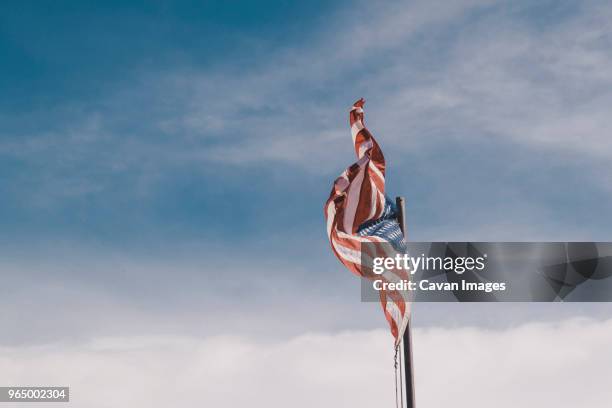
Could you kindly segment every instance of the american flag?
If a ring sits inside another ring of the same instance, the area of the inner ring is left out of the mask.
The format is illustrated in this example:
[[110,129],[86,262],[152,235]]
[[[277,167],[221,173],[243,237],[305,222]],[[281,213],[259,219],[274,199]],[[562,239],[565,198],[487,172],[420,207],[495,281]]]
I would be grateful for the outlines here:
[[[364,100],[360,99],[351,108],[349,116],[352,137],[357,157],[357,161],[349,167],[335,180],[330,196],[325,205],[325,213],[327,224],[327,232],[333,251],[338,259],[352,272],[362,278],[373,279],[372,275],[362,263],[362,251],[368,250],[370,257],[388,253],[390,245],[396,252],[405,252],[405,242],[397,218],[397,208],[385,195],[385,160],[379,145],[364,124]],[[381,304],[396,344],[400,342],[409,318],[409,300],[405,292],[379,290]],[[386,270],[378,279],[389,282],[410,278],[406,270]]]

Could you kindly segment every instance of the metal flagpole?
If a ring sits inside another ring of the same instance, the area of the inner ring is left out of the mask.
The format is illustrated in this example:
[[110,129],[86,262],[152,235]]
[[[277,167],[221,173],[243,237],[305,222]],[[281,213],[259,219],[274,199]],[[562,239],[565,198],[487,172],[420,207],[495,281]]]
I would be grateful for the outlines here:
[[[404,372],[406,408],[415,408],[414,376],[412,352],[411,325],[411,316],[404,332],[402,344],[404,364],[403,363]],[[402,232],[405,238],[406,236],[405,202],[404,197],[396,197],[396,204],[398,211],[398,221]]]

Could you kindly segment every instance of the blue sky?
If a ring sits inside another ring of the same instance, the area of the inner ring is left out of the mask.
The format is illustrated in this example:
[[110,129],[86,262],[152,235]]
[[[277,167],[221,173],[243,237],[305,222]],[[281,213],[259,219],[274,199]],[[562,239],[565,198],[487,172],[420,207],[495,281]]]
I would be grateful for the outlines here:
[[[171,233],[176,236],[214,234],[239,238],[258,229],[247,221],[262,213],[272,220],[281,215],[274,211],[260,211],[268,205],[270,189],[261,184],[288,183],[282,172],[266,164],[253,167],[254,177],[244,177],[243,169],[230,166],[212,169],[205,159],[179,157],[192,149],[199,151],[224,143],[225,137],[235,140],[245,136],[240,132],[218,132],[166,130],[161,122],[180,120],[185,109],[191,109],[190,81],[195,73],[232,69],[229,78],[237,80],[249,71],[248,64],[261,65],[273,50],[282,46],[279,35],[287,41],[305,41],[302,32],[315,17],[311,6],[301,9],[280,1],[262,9],[252,4],[237,8],[215,4],[149,5],[114,5],[87,7],[77,1],[70,5],[54,5],[48,9],[24,5],[4,8],[2,15],[3,94],[2,103],[3,165],[6,176],[3,185],[10,200],[3,200],[2,223],[13,233],[29,241],[35,236],[50,236],[99,241],[111,245],[119,235],[127,237],[121,246]],[[187,74],[185,83],[173,85],[182,73]],[[212,98],[198,108],[206,110],[216,99]]]
[[[332,255],[326,239],[323,206],[335,177],[354,160],[347,110],[358,97],[366,98],[366,122],[386,153],[388,194],[406,196],[409,237],[415,240],[467,240],[520,241],[611,240],[612,181],[612,7],[609,2],[464,0],[393,2],[81,2],[1,2],[0,13],[0,328],[0,384],[71,384],[78,407],[239,406],[256,401],[265,407],[392,405],[391,337],[378,305],[359,302],[359,283]],[[612,306],[586,304],[416,304],[414,310],[418,400],[425,406],[572,406],[608,407]],[[464,392],[476,383],[484,384],[477,400]],[[98,398],[100,387],[113,390],[109,401]],[[508,382],[522,391],[507,393]],[[567,377],[568,371],[594,374]]]
[[[560,47],[557,32],[579,24],[586,7],[553,2],[549,6],[480,4],[448,7],[437,15],[400,10],[415,22],[384,27],[387,10],[366,6],[352,8],[339,3],[294,6],[284,2],[233,7],[211,3],[87,6],[77,3],[44,7],[4,5],[2,16],[2,131],[3,181],[2,224],[13,241],[57,238],[118,248],[164,246],[183,240],[247,241],[306,234],[310,240],[320,238],[320,206],[335,175],[352,159],[346,135],[346,106],[359,96],[368,97],[368,120],[384,147],[388,146],[390,192],[408,196],[412,232],[417,237],[445,240],[444,231],[473,238],[520,238],[514,232],[488,232],[486,237],[465,230],[468,222],[476,232],[490,224],[532,226],[523,234],[554,238],[603,238],[611,225],[605,214],[611,199],[601,172],[606,157],[597,157],[596,135],[605,133],[608,123],[591,123],[586,136],[579,130],[555,138],[555,121],[591,120],[579,111],[591,104],[602,109],[608,93],[600,86],[609,78],[576,78],[580,67],[566,67],[550,47]],[[607,46],[606,39],[586,39],[575,46]],[[502,42],[499,48],[481,33],[490,31]],[[371,24],[350,24],[363,15],[370,16]],[[477,111],[489,99],[488,113]],[[517,26],[525,30],[519,35],[511,30]],[[487,81],[498,81],[494,90]]]
[[[373,305],[356,305],[357,283],[332,256],[326,240],[322,207],[334,178],[354,160],[346,111],[358,97],[366,97],[366,123],[378,138],[388,160],[388,193],[407,197],[409,236],[416,240],[610,240],[612,199],[609,137],[612,124],[608,109],[612,101],[611,8],[603,2],[497,2],[491,1],[384,3],[309,2],[300,4],[279,1],[224,4],[214,2],[132,3],[3,3],[0,10],[1,95],[0,100],[0,219],[4,277],[19,289],[4,289],[5,319],[14,322],[20,312],[32,317],[49,308],[69,314],[64,324],[79,327],[68,335],[59,328],[53,336],[85,336],[104,331],[89,321],[85,314],[108,315],[109,332],[193,330],[219,332],[230,329],[216,311],[221,309],[237,321],[260,319],[259,324],[244,322],[241,328],[263,333],[276,324],[293,331],[384,326],[379,310]],[[280,305],[295,302],[305,322],[296,323]],[[29,334],[12,334],[5,341],[33,340]],[[347,321],[345,315],[356,308],[359,319]],[[229,300],[227,293],[240,293],[240,301]],[[438,316],[434,306],[422,316]],[[36,302],[30,302],[28,293],[38,293]]]

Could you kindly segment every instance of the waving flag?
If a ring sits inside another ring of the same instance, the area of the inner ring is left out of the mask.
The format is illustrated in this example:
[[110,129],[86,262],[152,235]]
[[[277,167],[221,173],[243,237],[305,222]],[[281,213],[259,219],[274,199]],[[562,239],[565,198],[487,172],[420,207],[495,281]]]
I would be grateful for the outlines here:
[[[367,255],[374,256],[387,252],[388,244],[398,251],[405,252],[403,237],[397,218],[397,211],[394,204],[385,197],[385,160],[381,150],[373,136],[364,125],[364,100],[360,99],[353,106],[349,114],[351,130],[357,161],[349,167],[335,180],[330,196],[325,205],[325,213],[327,224],[327,232],[333,251],[338,259],[353,273],[363,278],[370,279],[374,278],[362,265],[362,252],[366,248],[375,252]],[[383,291],[379,291],[381,304],[396,344],[400,342],[409,318],[409,303],[405,293],[397,291]],[[375,277],[386,281],[396,281],[400,279],[409,279],[407,271],[388,270],[380,276]]]

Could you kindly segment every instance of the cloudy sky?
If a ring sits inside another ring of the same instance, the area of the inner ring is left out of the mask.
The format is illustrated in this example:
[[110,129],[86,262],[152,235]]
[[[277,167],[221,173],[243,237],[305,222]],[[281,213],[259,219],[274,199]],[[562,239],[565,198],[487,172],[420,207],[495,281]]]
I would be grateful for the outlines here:
[[[48,3],[2,2],[0,12],[0,314],[0,385],[71,385],[74,402],[83,407],[242,406],[246,401],[267,407],[327,405],[364,407],[393,405],[391,340],[378,305],[359,303],[359,284],[333,257],[326,241],[323,206],[334,178],[353,160],[347,110],[354,100],[365,96],[367,125],[378,138],[388,160],[388,193],[407,198],[409,236],[415,240],[609,240],[612,229],[612,143],[612,6],[606,2],[504,2],[488,1],[418,2],[277,2],[250,2]],[[601,383],[611,375],[612,306],[604,304],[556,305],[418,305],[414,314],[418,401],[425,406],[489,407],[494,396],[507,395],[507,406],[575,406],[604,407],[611,396]]]

